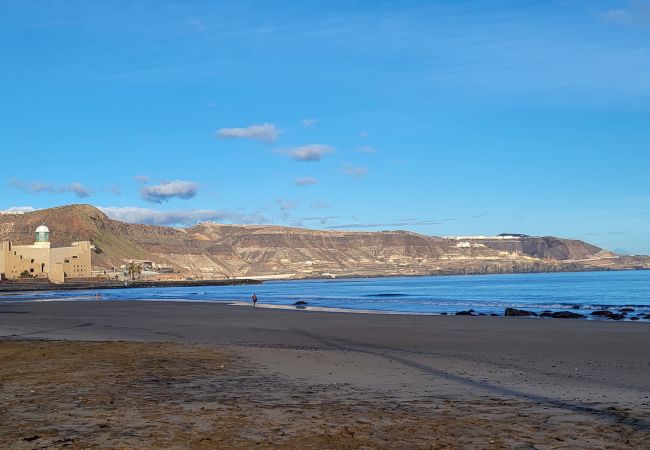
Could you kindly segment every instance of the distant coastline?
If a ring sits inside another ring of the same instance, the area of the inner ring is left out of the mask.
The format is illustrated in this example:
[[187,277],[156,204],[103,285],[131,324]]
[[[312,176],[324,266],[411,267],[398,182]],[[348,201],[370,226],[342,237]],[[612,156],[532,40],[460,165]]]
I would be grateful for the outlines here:
[[259,280],[247,279],[237,279],[235,280],[190,280],[168,281],[143,281],[139,280],[133,281],[101,281],[97,282],[87,281],[58,284],[50,283],[18,282],[13,282],[3,281],[0,285],[0,293],[42,291],[94,290],[113,289],[156,288],[181,287],[218,286],[247,285],[255,285],[263,283]]

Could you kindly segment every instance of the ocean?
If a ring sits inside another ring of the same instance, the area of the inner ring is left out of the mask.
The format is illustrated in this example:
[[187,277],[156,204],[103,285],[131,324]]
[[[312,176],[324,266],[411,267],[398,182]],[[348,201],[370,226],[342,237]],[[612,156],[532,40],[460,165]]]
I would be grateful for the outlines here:
[[119,289],[84,291],[49,291],[0,294],[0,302],[47,301],[96,301],[96,293],[104,300],[151,301],[225,302],[229,303],[250,302],[250,296],[255,292],[259,299],[258,306],[296,309],[294,303],[300,301],[307,302],[307,309],[343,310],[347,311],[422,314],[453,314],[459,311],[472,309],[478,313],[503,315],[505,308],[512,307],[536,312],[569,310],[587,315],[595,309],[610,309],[614,312],[623,307],[634,308],[634,312],[630,317],[638,313],[650,314],[650,271],[614,271],[606,272],[544,273],[530,274],[368,278],[320,280],[270,281],[260,285],[166,288]]

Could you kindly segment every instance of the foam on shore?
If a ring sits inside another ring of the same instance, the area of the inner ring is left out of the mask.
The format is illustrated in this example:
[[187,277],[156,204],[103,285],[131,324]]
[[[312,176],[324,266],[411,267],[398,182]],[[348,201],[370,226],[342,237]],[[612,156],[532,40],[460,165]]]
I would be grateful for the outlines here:
[[[344,313],[366,314],[385,315],[423,315],[427,316],[436,315],[441,315],[440,313],[420,312],[396,311],[367,310],[361,309],[351,309],[328,307],[320,307],[304,305],[292,305],[270,304],[258,304],[254,307],[258,308],[277,309],[286,310],[327,312]],[[245,306],[252,307],[251,302],[231,302],[227,305],[234,306]]]

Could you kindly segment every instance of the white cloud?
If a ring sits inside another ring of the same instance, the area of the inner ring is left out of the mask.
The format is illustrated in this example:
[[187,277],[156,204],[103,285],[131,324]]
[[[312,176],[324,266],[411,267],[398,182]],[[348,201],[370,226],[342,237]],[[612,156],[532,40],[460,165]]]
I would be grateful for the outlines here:
[[288,156],[297,161],[320,161],[323,155],[334,153],[335,149],[331,146],[322,144],[311,144],[293,148],[280,150],[279,152]]
[[93,190],[85,186],[81,183],[77,182],[71,184],[65,185],[56,184],[44,182],[25,182],[18,180],[12,180],[10,184],[15,188],[27,193],[41,193],[45,192],[55,194],[72,193],[79,198],[86,198],[93,194]]
[[273,143],[278,139],[279,131],[273,124],[267,123],[260,124],[239,128],[222,128],[217,131],[217,136],[222,139],[250,139],[262,141],[266,143]]
[[88,197],[92,194],[92,190],[80,183],[74,183],[64,188],[63,188],[65,192],[70,192],[74,193],[77,197],[82,198]]
[[356,178],[360,178],[366,176],[368,172],[368,170],[366,167],[362,167],[346,165],[342,170],[345,174]]
[[143,186],[140,190],[141,197],[146,201],[153,203],[161,203],[172,198],[189,199],[194,197],[198,191],[198,184],[193,182],[188,181],[176,180],[177,181],[164,182],[158,185],[148,186]]
[[34,208],[30,206],[14,206],[8,208],[4,210],[0,210],[0,214],[22,214],[36,211],[36,208]]
[[308,128],[312,128],[316,126],[318,124],[319,120],[317,119],[302,119],[301,122],[304,127]]
[[299,186],[303,186],[314,185],[318,184],[318,180],[314,177],[304,177],[295,180],[295,184]]
[[222,210],[188,210],[162,211],[148,208],[132,207],[97,207],[103,212],[113,219],[125,222],[166,226],[183,225],[192,225],[201,222],[212,221],[242,224],[259,223],[265,223],[267,220],[262,216],[254,214],[245,214]]

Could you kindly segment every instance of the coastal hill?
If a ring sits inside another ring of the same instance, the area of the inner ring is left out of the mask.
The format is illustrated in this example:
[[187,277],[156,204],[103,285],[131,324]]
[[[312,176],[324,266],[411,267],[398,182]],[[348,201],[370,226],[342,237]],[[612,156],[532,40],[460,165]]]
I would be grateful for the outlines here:
[[33,229],[44,222],[50,227],[53,246],[68,245],[71,241],[89,240],[94,244],[93,265],[96,269],[109,269],[120,266],[131,260],[148,260],[171,267],[177,275],[205,278],[254,277],[299,278],[339,276],[408,275],[444,273],[496,273],[601,269],[650,268],[650,260],[646,257],[622,257],[582,241],[551,237],[533,237],[522,235],[511,235],[483,238],[469,237],[441,238],[404,231],[365,232],[316,230],[268,225],[230,225],[206,223],[187,228],[179,228],[125,223],[111,219],[97,208],[89,205],[70,205],[21,214],[0,214],[0,241],[11,240],[17,244],[30,243],[33,239]]

